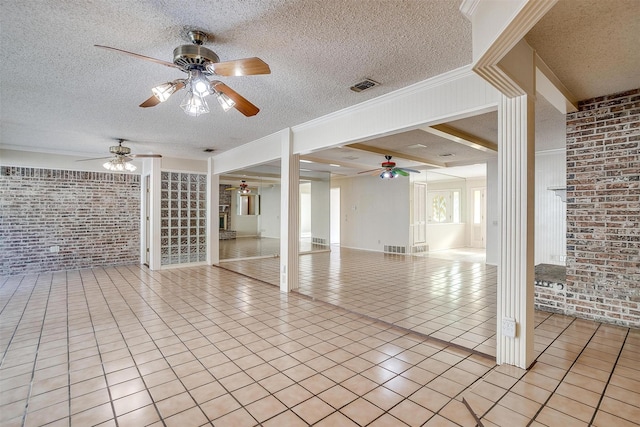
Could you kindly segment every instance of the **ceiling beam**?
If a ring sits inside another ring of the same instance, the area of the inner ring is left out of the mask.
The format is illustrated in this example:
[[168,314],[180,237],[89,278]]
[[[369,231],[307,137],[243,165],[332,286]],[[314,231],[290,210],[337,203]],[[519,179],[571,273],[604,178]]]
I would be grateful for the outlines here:
[[441,124],[428,127],[419,128],[422,130],[443,138],[447,139],[477,150],[485,152],[497,152],[498,148],[497,144],[445,124]]
[[354,143],[347,145],[347,147],[359,150],[380,154],[385,155],[389,155],[395,157],[413,161],[425,164],[425,165],[438,168],[442,168],[447,167],[445,163],[436,161],[426,158],[406,154],[399,152],[392,151],[384,148],[380,148],[366,145],[362,143]]
[[345,162],[341,160],[324,159],[324,158],[306,155],[300,157],[301,160],[308,160],[314,163],[329,165],[334,164],[344,168],[349,168],[359,170],[365,168],[370,167],[370,165],[365,165],[357,163]]

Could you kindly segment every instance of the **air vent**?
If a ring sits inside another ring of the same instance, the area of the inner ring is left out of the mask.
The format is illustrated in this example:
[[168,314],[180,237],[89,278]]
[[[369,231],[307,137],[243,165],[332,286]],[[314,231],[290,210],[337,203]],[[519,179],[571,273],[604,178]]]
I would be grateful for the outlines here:
[[437,156],[443,158],[451,157],[455,157],[455,154],[451,153],[444,153],[446,154],[441,154]]
[[406,147],[408,149],[414,149],[427,148],[427,146],[418,143],[418,144],[411,145]]
[[401,254],[405,254],[407,253],[406,248],[405,246],[400,246],[384,245],[384,252],[386,253]]
[[212,148],[205,148],[203,151],[203,152],[208,153],[214,152],[216,150]]
[[380,85],[381,84],[370,79],[366,79],[362,81],[357,83],[350,87],[351,90],[355,92],[361,92],[376,86]]

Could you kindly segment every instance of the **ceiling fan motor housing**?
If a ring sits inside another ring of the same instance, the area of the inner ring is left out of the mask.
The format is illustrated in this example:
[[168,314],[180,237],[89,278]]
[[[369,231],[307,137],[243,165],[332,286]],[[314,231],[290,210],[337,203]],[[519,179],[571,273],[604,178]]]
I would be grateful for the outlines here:
[[119,146],[111,146],[109,149],[110,153],[120,156],[125,156],[131,153],[131,148],[120,145],[117,145]]
[[388,162],[384,162],[380,165],[384,168],[392,168],[396,166],[396,164],[395,162],[387,161]]
[[199,70],[206,74],[212,74],[207,70],[206,65],[210,63],[217,63],[220,61],[218,56],[213,51],[203,46],[195,44],[189,45],[181,45],[174,49],[173,54],[174,58],[173,59],[174,64],[186,71],[192,70],[194,69]]

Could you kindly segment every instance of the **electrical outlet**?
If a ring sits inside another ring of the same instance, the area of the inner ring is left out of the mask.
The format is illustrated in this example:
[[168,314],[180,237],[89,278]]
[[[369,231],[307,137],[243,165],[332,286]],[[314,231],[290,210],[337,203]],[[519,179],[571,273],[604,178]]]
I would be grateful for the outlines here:
[[503,318],[502,321],[502,335],[507,337],[514,338],[515,338],[516,334],[516,320],[512,318]]
[[49,252],[52,253],[58,253],[60,249],[59,246],[55,245],[57,246],[50,246],[49,248]]

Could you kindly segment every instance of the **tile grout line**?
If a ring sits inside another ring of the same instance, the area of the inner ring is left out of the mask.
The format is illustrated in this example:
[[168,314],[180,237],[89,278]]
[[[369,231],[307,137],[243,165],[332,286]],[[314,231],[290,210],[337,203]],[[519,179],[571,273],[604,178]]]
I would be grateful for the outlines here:
[[[134,362],[134,365],[139,376],[144,385],[147,392],[150,396],[149,388],[144,380],[144,377],[141,373],[133,355],[125,338],[120,327],[120,324],[116,321],[115,323],[121,336],[126,344],[127,351],[131,356]],[[107,374],[104,370],[104,364],[102,363],[106,387],[109,395],[114,417],[114,421],[117,427],[118,425],[118,415],[115,409],[114,400],[112,397],[110,388],[111,386],[107,380]],[[107,298],[105,297],[104,290],[95,274],[95,272],[92,268],[93,275],[96,281],[96,284],[100,290],[111,315],[115,321],[116,318],[113,316],[113,312]],[[113,280],[103,268],[103,270],[113,286],[118,292],[127,305],[128,308],[134,313],[129,304],[113,281]],[[152,398],[152,403],[163,425],[167,426],[157,406],[156,402]],[[148,333],[142,323],[140,322],[141,327]],[[102,362],[102,352],[99,350],[101,361]],[[139,322],[138,316],[134,315]],[[125,282],[130,285],[128,281]]]
[[[571,370],[576,364],[581,355],[582,355],[588,346],[591,341],[597,333],[602,325],[603,324],[597,324],[598,326],[594,330],[589,339],[584,345],[581,351],[577,355],[575,359],[567,369],[562,377],[551,393],[546,399],[539,409],[535,413],[527,425],[527,427],[531,425],[544,408],[546,408],[548,403],[555,394],[555,393],[569,373],[571,372]],[[577,319],[574,319],[569,326],[573,324]],[[552,342],[554,342],[562,335],[558,335],[558,337]],[[565,414],[573,418],[571,415]]]
[[[474,418],[478,418],[481,419],[487,414],[496,406],[497,406],[504,396],[512,390],[515,386],[537,362],[537,357],[523,375],[519,377],[518,381],[508,388],[504,394],[497,400],[479,417],[474,413]],[[546,350],[551,344],[557,340],[559,336],[563,333],[574,323],[575,319],[573,319],[568,325],[564,327],[563,331],[559,334],[557,336],[545,349]],[[496,368],[494,367],[479,380],[484,381],[486,376],[490,374]],[[529,426],[537,414],[545,405],[543,404],[542,406],[530,421]],[[552,316],[548,316],[545,320],[538,325],[538,327],[551,317]],[[544,353],[544,349],[538,356],[539,357]],[[469,405],[469,410],[471,410]]]
[[[52,288],[53,278],[53,274],[51,274],[51,279],[49,283],[49,289],[47,295],[47,300],[42,314],[42,318],[39,337],[38,338],[38,343],[35,350],[34,354],[34,358],[31,378],[29,382],[29,388],[27,396],[25,402],[24,415],[23,413],[22,424],[24,425],[27,419],[28,414],[29,404],[33,390],[33,382],[35,377],[37,362],[38,364],[38,354],[39,354],[42,337],[42,333],[44,329],[46,315],[47,311]],[[40,274],[38,274],[34,284],[33,292],[31,293],[28,301],[25,305],[25,312],[32,295],[38,285]]]
[[591,426],[594,422],[601,404],[605,396],[607,388],[608,388],[618,362],[623,351],[627,340],[629,335],[629,330],[628,328],[624,339],[619,351],[612,369],[610,373],[597,405],[596,404],[595,410],[589,423]]

